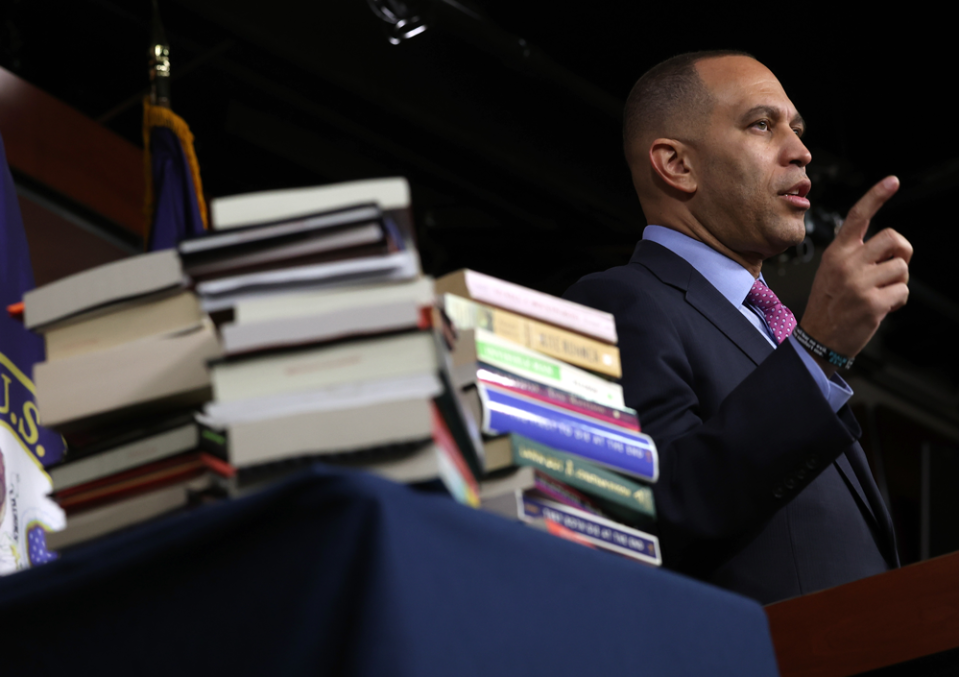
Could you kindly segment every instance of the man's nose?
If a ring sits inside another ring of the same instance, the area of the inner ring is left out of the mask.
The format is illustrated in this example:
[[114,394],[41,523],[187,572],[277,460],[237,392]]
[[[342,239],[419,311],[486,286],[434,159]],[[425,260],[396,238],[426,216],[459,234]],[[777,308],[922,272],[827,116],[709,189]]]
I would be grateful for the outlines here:
[[811,153],[807,148],[798,135],[793,132],[785,150],[788,164],[794,164],[800,167],[804,167],[810,163],[812,158]]

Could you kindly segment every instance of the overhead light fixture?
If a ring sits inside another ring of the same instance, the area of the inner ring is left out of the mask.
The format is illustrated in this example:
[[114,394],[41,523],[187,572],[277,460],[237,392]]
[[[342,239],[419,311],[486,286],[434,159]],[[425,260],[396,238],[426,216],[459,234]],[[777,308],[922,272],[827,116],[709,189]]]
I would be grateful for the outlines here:
[[425,13],[421,9],[419,2],[410,2],[402,0],[367,0],[368,4],[375,15],[385,24],[387,39],[392,45],[398,45],[402,42],[425,32],[429,26]]

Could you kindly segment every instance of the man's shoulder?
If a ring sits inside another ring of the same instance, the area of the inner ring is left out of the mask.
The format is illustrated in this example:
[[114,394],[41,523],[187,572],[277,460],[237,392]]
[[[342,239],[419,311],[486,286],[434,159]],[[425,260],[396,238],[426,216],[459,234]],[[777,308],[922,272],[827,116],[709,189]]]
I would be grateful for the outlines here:
[[569,287],[562,296],[566,299],[615,314],[619,311],[638,302],[645,304],[657,300],[665,301],[669,297],[682,295],[682,290],[677,288],[663,275],[662,264],[673,267],[688,265],[668,250],[652,243],[644,243],[639,246],[629,263],[586,275]]

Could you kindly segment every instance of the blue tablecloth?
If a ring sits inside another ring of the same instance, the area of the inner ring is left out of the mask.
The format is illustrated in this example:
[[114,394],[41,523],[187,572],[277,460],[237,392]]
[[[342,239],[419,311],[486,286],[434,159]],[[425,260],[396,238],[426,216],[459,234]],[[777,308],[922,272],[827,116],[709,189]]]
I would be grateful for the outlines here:
[[463,507],[444,496],[420,492],[364,474],[317,465],[259,494],[163,519],[68,552],[56,562],[0,579],[0,670],[3,674],[192,675],[564,675],[749,676],[778,674],[765,615],[757,603],[698,582],[571,543],[498,517]]

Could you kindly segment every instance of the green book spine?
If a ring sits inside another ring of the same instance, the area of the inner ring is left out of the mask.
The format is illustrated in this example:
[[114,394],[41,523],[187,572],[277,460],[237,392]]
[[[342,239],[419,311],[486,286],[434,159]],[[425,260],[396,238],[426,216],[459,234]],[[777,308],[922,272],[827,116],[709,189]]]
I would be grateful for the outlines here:
[[579,490],[628,508],[650,519],[655,519],[656,515],[652,491],[650,487],[633,481],[575,456],[538,443],[519,435],[510,436],[514,464],[533,467]]

